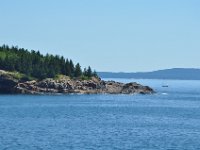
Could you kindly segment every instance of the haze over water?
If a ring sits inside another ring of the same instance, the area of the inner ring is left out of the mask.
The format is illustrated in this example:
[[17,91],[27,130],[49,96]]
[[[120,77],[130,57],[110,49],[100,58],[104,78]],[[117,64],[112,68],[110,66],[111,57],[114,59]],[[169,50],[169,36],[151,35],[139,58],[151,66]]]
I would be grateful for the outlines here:
[[[120,150],[129,149],[157,149],[162,150],[166,149],[181,150],[185,149],[194,150],[200,148],[200,89],[200,81],[160,80],[139,80],[140,83],[148,85],[154,88],[158,92],[153,95],[70,95],[48,96],[12,95],[0,95],[0,149],[16,150],[55,149],[97,149],[101,150],[110,149],[116,149]],[[127,82],[136,81],[132,79],[131,80],[119,79],[118,81]],[[162,85],[168,85],[168,88],[163,88]]]

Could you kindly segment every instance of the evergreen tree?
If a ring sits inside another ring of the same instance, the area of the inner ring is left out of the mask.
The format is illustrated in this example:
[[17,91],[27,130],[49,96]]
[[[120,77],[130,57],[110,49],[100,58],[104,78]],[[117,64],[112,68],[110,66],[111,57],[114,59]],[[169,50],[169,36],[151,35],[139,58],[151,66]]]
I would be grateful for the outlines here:
[[74,75],[74,70],[75,70],[73,61],[71,59],[69,63],[69,64],[71,75],[69,76],[73,77]]
[[94,69],[93,75],[91,76],[98,77],[98,75],[96,71]]
[[91,67],[88,67],[88,69],[84,69],[84,71],[81,70],[81,66],[78,62],[75,67],[74,64],[72,60],[65,59],[64,57],[61,57],[57,55],[56,56],[47,54],[46,56],[42,55],[39,51],[35,51],[33,50],[29,51],[23,48],[19,48],[15,46],[10,47],[6,45],[2,45],[4,46],[0,46],[0,69],[10,71],[17,71],[33,77],[35,77],[39,79],[50,78],[54,78],[57,74],[61,74],[66,75],[72,77],[78,77],[82,75],[89,77],[96,76],[96,73],[92,71]]
[[87,72],[86,76],[91,77],[92,77],[92,70],[90,66],[89,66],[87,70]]
[[61,73],[61,74],[66,75],[66,65],[64,57],[62,56],[60,59]]
[[88,69],[84,68],[83,73],[84,76],[87,76],[87,70]]
[[75,77],[79,77],[83,74],[82,73],[81,67],[79,63],[77,63],[75,67],[74,77],[75,75]]
[[65,63],[66,69],[66,75],[68,76],[72,76],[72,73],[71,72],[69,60],[67,59]]

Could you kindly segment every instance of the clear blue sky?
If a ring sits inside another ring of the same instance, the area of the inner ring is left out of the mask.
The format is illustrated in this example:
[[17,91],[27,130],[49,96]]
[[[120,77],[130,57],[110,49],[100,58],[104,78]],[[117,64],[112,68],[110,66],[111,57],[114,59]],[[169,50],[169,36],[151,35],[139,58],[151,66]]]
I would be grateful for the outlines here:
[[71,58],[76,62],[80,62],[83,67],[90,65],[98,71],[122,71],[126,72],[147,71],[161,69],[178,67],[185,68],[200,68],[200,0],[0,0],[1,7],[0,12],[0,44],[18,45],[25,48],[39,50],[44,54],[49,53],[63,55],[67,58]]

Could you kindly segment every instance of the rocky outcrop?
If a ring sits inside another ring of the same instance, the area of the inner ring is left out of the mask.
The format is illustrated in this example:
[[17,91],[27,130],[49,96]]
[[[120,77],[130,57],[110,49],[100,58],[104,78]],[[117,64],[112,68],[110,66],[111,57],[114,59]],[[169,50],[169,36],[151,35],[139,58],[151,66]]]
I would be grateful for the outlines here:
[[143,86],[139,84],[135,83],[131,83],[125,84],[113,81],[105,81],[95,78],[94,78],[90,80],[60,80],[46,79],[38,82],[36,81],[29,81],[22,83],[18,83],[15,87],[15,89],[16,93],[37,94],[50,94],[63,93],[68,94],[72,93],[87,94],[96,94],[101,93],[106,94],[132,94],[136,93],[145,94],[150,94],[154,93],[153,89],[147,86]]
[[93,78],[90,80],[67,79],[59,80],[49,79],[45,79],[41,81],[35,81],[37,80],[23,82],[19,80],[12,78],[9,76],[5,74],[0,74],[0,92],[3,93],[8,93],[29,94],[55,94],[59,93],[68,94],[72,93],[83,94],[133,94],[137,93],[142,94],[150,94],[154,93],[153,89],[147,86],[143,86],[134,82],[126,84],[113,81],[104,81],[98,78]]

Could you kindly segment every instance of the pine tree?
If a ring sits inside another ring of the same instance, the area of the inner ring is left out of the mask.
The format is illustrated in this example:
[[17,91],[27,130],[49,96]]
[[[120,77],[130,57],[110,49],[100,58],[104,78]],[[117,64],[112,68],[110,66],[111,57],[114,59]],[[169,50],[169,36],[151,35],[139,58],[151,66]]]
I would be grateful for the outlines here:
[[98,75],[96,71],[94,70],[93,74],[92,72],[93,75],[91,76],[98,77]]
[[81,67],[79,63],[77,63],[75,67],[74,77],[75,75],[75,77],[79,77],[83,74],[82,73]]
[[67,59],[65,63],[66,69],[66,74],[64,75],[68,76],[72,76],[70,66],[69,60]]
[[73,61],[71,59],[69,63],[71,75],[69,76],[73,77],[74,75],[74,70],[75,70]]
[[66,75],[66,66],[64,57],[62,56],[60,59],[61,73],[61,74]]
[[79,77],[83,75],[87,77],[88,77],[96,76],[96,73],[92,71],[91,67],[85,68],[83,72],[79,63],[77,63],[75,67],[74,64],[72,60],[65,59],[64,57],[61,57],[57,55],[56,56],[47,54],[48,55],[43,55],[38,51],[31,50],[30,52],[27,50],[23,48],[19,48],[15,46],[10,47],[6,45],[2,45],[4,46],[0,46],[0,69],[10,71],[18,71],[18,72],[38,78],[38,79],[51,78],[55,77],[57,74],[61,74],[66,75],[72,77]]
[[88,77],[92,77],[92,70],[90,66],[89,66],[87,70],[87,75]]
[[87,76],[87,70],[88,69],[84,68],[83,73],[84,76]]

